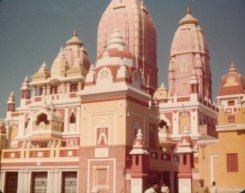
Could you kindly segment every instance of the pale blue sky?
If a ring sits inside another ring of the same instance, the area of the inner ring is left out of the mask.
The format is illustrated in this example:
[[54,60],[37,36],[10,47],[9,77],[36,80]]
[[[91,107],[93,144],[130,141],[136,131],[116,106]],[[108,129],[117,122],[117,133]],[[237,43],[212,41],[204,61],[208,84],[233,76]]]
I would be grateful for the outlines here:
[[[97,28],[100,17],[111,0],[50,0],[46,1],[42,0],[2,0],[0,3],[0,87],[0,117],[4,117],[6,109],[6,101],[11,91],[15,91],[17,98],[17,102],[19,102],[20,87],[22,82],[26,75],[30,76],[36,72],[44,60],[50,67],[61,46],[71,37],[74,30],[76,29],[80,38],[83,40],[88,51],[92,63],[95,63]],[[158,56],[159,78],[159,85],[163,80],[166,85],[169,52],[173,36],[177,28],[178,21],[184,16],[187,4],[190,5],[194,16],[199,19],[200,24],[206,36],[210,50],[213,87],[213,97],[216,96],[221,77],[227,72],[231,59],[235,62],[239,71],[245,76],[245,0],[145,0],[145,3],[153,18],[157,29],[158,39]]]

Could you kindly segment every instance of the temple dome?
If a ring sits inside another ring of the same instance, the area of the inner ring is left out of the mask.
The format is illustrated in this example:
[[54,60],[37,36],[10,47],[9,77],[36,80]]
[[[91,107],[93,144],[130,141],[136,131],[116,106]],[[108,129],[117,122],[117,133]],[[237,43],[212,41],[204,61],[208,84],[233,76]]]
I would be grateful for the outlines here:
[[50,77],[50,73],[45,63],[43,63],[39,69],[32,77],[32,81],[36,81],[45,80]]
[[68,71],[68,64],[63,51],[63,48],[61,48],[60,51],[54,61],[51,68],[51,77],[64,77],[66,74],[67,69]]
[[209,52],[206,39],[203,32],[201,28],[198,24],[198,20],[191,15],[191,13],[190,8],[187,9],[187,13],[179,22],[179,26],[174,36],[172,43],[170,54],[170,56],[174,56],[178,54],[183,54],[187,53],[198,52],[202,54],[206,54],[209,55]]
[[73,36],[73,37],[66,42],[66,45],[74,45],[83,46],[83,42],[79,39],[77,35],[77,31],[74,31]]
[[90,60],[87,51],[84,46],[84,44],[78,37],[77,31],[74,31],[73,36],[73,37],[66,42],[66,46],[64,49],[64,54],[67,61],[68,65],[70,69],[75,65],[78,57],[80,58],[80,62],[83,69],[84,69],[84,73],[85,75],[88,71],[90,66]]
[[218,96],[223,95],[240,94],[244,94],[245,92],[245,81],[243,76],[237,72],[237,70],[235,64],[232,62],[229,69],[228,73],[222,77],[221,85],[219,91]]
[[193,24],[198,25],[198,20],[191,15],[191,10],[188,6],[187,8],[186,15],[179,21],[179,25],[189,24]]

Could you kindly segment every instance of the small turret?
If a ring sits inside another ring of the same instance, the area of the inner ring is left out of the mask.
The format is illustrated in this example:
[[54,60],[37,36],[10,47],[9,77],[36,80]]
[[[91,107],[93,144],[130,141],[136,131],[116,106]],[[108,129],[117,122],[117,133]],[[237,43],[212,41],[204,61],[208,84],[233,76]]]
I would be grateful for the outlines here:
[[29,83],[28,76],[26,76],[22,84],[21,89],[21,99],[30,99],[30,87]]
[[185,187],[187,187],[183,185],[183,182],[185,182],[185,185],[188,185],[188,187],[192,187],[193,182],[192,175],[192,169],[194,165],[194,155],[192,141],[191,137],[187,134],[190,132],[186,129],[185,131],[185,135],[183,136],[182,137],[179,142],[176,151],[176,153],[179,154],[179,172],[178,176],[179,182],[179,187],[180,193],[190,193],[193,191],[190,189],[187,191],[185,191]]
[[118,29],[115,29],[113,34],[112,35],[110,39],[107,43],[107,47],[105,48],[110,49],[115,48],[119,50],[124,50],[125,48],[125,43]]
[[238,94],[244,94],[245,88],[245,80],[243,76],[237,71],[236,66],[232,61],[231,64],[227,74],[223,76],[221,83],[221,84],[218,95],[221,96],[225,95]]
[[195,70],[194,71],[193,69],[192,74],[190,78],[189,85],[190,83],[190,90],[191,94],[197,93],[198,95],[198,79],[196,75]]
[[14,92],[11,92],[11,93],[8,99],[7,104],[7,111],[10,112],[14,112],[15,110],[15,106],[16,102],[15,101],[15,97]]
[[130,155],[132,155],[132,176],[139,177],[141,176],[142,177],[146,175],[149,165],[149,153],[147,149],[145,148],[144,143],[143,135],[141,129],[138,129],[138,134],[137,132],[136,138],[134,142],[133,148],[130,152]]
[[[143,191],[143,187],[144,181],[145,181],[148,174],[149,166],[149,153],[147,149],[145,148],[144,143],[143,135],[141,129],[138,129],[138,134],[137,132],[136,138],[134,142],[133,148],[130,153],[130,154],[132,157],[131,176],[131,190],[134,190],[131,192],[138,193],[142,193]],[[141,186],[137,185],[137,189],[133,188],[135,184],[135,183],[140,184],[141,184]]]

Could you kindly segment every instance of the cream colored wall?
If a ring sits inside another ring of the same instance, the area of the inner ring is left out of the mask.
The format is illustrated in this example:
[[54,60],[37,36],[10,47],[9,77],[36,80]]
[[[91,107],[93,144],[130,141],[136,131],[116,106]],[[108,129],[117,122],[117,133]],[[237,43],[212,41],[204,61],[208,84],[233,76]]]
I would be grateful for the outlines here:
[[116,100],[114,101],[96,102],[92,103],[82,104],[81,113],[80,142],[81,146],[92,146],[96,144],[96,129],[103,127],[108,127],[108,134],[109,132],[108,141],[109,145],[121,144],[125,144],[125,134],[124,129],[126,126],[125,118],[126,119],[126,100]]
[[[156,112],[157,111],[148,109],[148,107],[132,102],[124,100],[115,100],[113,101],[96,102],[92,103],[82,104],[81,113],[81,125],[80,129],[81,133],[81,137],[80,142],[81,146],[92,146],[96,144],[96,128],[105,127],[109,127],[109,145],[132,145],[135,138],[134,134],[134,129],[142,129],[146,145],[149,143],[149,135],[148,128],[149,122],[156,123],[157,127]],[[156,118],[152,120],[151,116]]]
[[127,129],[129,134],[127,136],[127,144],[132,145],[133,142],[135,138],[135,134],[134,130],[137,129],[135,130],[141,129],[142,131],[145,145],[148,146],[149,144],[149,123],[154,123],[158,128],[158,122],[156,112],[154,109],[149,109],[148,107],[132,102],[128,102],[127,109]]

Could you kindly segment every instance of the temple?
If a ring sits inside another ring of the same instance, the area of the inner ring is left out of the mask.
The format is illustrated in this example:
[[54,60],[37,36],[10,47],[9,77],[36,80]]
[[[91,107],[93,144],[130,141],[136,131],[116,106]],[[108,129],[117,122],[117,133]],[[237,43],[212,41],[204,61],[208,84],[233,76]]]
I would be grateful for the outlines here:
[[6,117],[0,120],[0,190],[7,193],[120,193],[143,193],[153,182],[166,183],[169,187],[171,193],[192,193],[196,191],[199,179],[204,179],[207,184],[216,181],[220,192],[240,192],[244,186],[243,182],[245,166],[244,146],[245,137],[245,81],[233,62],[227,74],[223,76],[216,103],[212,100],[212,83],[209,52],[206,38],[198,20],[192,14],[190,8],[179,22],[170,51],[168,70],[168,86],[162,84],[158,87],[157,44],[156,30],[149,12],[142,0],[112,0],[103,14],[98,26],[97,55],[95,65],[91,64],[83,42],[75,31],[70,39],[60,49],[51,65],[43,63],[30,77],[26,76],[20,88],[21,95],[19,107],[13,91],[8,98]]

